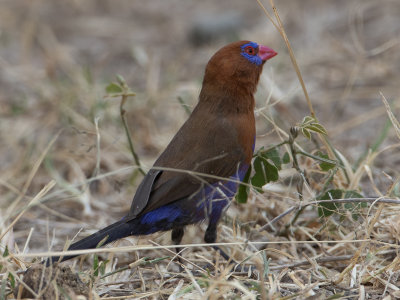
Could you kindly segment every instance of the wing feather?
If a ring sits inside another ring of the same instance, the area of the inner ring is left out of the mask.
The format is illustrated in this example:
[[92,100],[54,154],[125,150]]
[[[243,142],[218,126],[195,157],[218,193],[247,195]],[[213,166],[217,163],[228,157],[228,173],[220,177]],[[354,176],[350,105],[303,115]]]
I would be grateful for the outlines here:
[[219,180],[206,176],[199,176],[185,172],[185,170],[227,178],[233,175],[237,172],[239,164],[247,160],[246,153],[239,141],[238,134],[227,120],[218,115],[203,115],[199,116],[195,110],[192,115],[181,128],[155,163],[154,167],[161,168],[176,169],[176,171],[166,170],[158,171],[152,168],[139,187],[134,197],[128,218],[132,219],[160,207],[195,194],[206,184],[212,184]]

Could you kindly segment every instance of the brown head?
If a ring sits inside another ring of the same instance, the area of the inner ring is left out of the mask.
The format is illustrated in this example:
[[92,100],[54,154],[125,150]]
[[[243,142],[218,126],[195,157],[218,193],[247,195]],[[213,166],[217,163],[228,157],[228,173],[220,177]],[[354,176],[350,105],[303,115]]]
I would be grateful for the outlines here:
[[247,103],[247,108],[249,104],[254,105],[253,98],[264,63],[269,59],[278,54],[275,51],[268,47],[249,41],[239,41],[227,45],[216,52],[207,64],[203,81],[203,86],[200,95],[200,102],[204,101],[209,102],[218,99],[225,102],[229,99],[234,100],[240,98],[248,98],[251,103]]

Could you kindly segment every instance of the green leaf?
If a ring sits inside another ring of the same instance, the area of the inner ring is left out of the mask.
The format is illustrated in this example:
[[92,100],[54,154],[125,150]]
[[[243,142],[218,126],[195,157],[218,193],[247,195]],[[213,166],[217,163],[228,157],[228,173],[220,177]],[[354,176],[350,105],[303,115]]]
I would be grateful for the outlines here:
[[[365,202],[355,202],[353,203],[346,203],[345,206],[346,209],[351,210],[355,209],[359,207],[363,208],[367,207],[367,203]],[[356,191],[352,190],[347,190],[344,195],[344,199],[357,198],[363,198],[363,195],[362,195]]]
[[118,94],[123,92],[123,90],[121,86],[117,83],[112,82],[112,83],[109,84],[106,88],[106,93],[109,94]]
[[254,159],[253,164],[253,166],[255,173],[251,179],[251,183],[258,191],[262,193],[262,189],[261,188],[266,182],[266,175],[263,166],[262,158],[259,156],[258,156]]
[[[9,254],[8,246],[5,246],[5,249],[2,256],[5,257],[7,257]],[[4,265],[0,265],[0,272],[2,270],[3,266]]]
[[126,84],[126,82],[123,76],[119,74],[117,74],[116,77],[119,84],[122,85]]
[[[340,207],[340,204],[336,203],[320,203],[318,206],[318,213],[320,217],[327,217],[338,211]],[[338,189],[332,189],[330,190],[329,190],[324,194],[319,197],[318,200],[326,200],[337,199],[341,199],[343,192],[342,190]]]
[[287,164],[290,163],[290,157],[288,152],[285,152],[282,158],[282,162],[283,164]]
[[262,157],[266,159],[270,159],[274,164],[278,170],[281,170],[281,164],[282,164],[280,156],[278,151],[277,148],[274,148],[265,153],[263,153]]
[[312,131],[320,133],[324,135],[327,135],[327,131],[326,130],[323,126],[317,123],[314,123],[307,126],[307,129],[312,130]]
[[311,134],[307,129],[303,128],[301,128],[301,131],[303,135],[304,136],[309,139],[311,139]]
[[155,264],[161,261],[163,261],[167,259],[171,259],[171,256],[163,256],[165,257],[161,257],[150,260],[146,263],[151,264]]
[[240,184],[236,195],[236,199],[238,203],[246,203],[247,201],[249,189],[249,185],[244,185],[249,183],[249,182],[251,171],[252,170],[251,165],[250,165],[248,169],[242,182],[245,183],[245,184]]
[[305,116],[307,117],[304,117],[301,126],[302,124],[302,127],[306,126],[316,121],[316,119],[310,116]]
[[336,203],[320,203],[318,207],[318,213],[319,217],[325,217],[325,218],[330,216],[338,210],[338,207]]
[[262,189],[261,189],[265,184],[269,182],[278,180],[279,179],[278,168],[274,165],[270,163],[269,162],[269,161],[262,156],[257,156],[254,160],[253,162],[253,166],[255,173],[251,179],[251,183],[256,189],[258,192],[263,193]]
[[103,260],[100,264],[99,270],[101,275],[103,276],[105,274],[106,266],[109,261],[110,260],[105,260],[104,262]]
[[263,273],[263,277],[266,278],[267,278],[268,274],[269,274],[269,270],[270,260],[266,255],[266,251],[264,251],[266,250],[262,251],[262,256],[264,268]]
[[348,190],[347,192],[346,190],[344,197],[345,199],[354,198],[363,198],[365,197],[356,191],[354,190]]
[[96,278],[99,274],[99,264],[98,255],[96,254],[94,254],[93,265],[93,270],[94,270],[93,274]]
[[3,257],[7,257],[9,254],[8,246],[6,246],[4,252],[3,253]]
[[310,131],[319,133],[325,135],[327,135],[327,132],[325,128],[320,124],[316,118],[310,116],[306,116],[305,118],[304,116],[302,123],[299,125],[298,126],[301,130],[303,135],[307,138],[309,139],[311,138],[311,134]]
[[15,288],[15,279],[13,275],[14,274],[9,273],[8,278],[12,289],[14,290]]
[[269,182],[273,181],[277,181],[279,178],[278,168],[275,166],[271,164],[267,161],[264,161],[264,169],[265,167],[267,181],[264,184],[264,185]]
[[[321,169],[321,170],[326,171],[327,171],[334,168],[335,166],[336,165],[331,163],[325,162],[321,162],[319,165]],[[317,156],[318,156],[325,159],[329,159],[329,156],[326,154],[321,152],[317,152]]]

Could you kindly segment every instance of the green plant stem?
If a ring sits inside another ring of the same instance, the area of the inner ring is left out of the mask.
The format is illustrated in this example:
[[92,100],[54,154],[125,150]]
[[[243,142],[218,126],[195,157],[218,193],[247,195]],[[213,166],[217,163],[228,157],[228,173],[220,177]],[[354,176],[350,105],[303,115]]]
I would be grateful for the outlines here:
[[[260,151],[258,152],[262,154],[265,153],[266,153],[274,149],[286,144],[289,144],[289,142],[290,141],[286,140],[280,143],[270,147],[270,148]],[[257,156],[257,153],[253,155],[253,157]]]
[[311,154],[306,152],[300,151],[295,151],[296,154],[300,154],[314,159],[323,162],[333,164],[338,167],[343,168],[344,168],[344,166],[338,163],[340,162],[333,160],[332,160],[317,156]]
[[300,168],[298,162],[296,154],[297,154],[295,149],[294,144],[295,139],[297,136],[296,128],[292,127],[290,131],[290,136],[288,142],[292,155],[293,163],[293,167],[301,174],[303,174],[303,172]]
[[138,169],[143,176],[147,175],[146,174],[146,173],[141,166],[141,164],[138,156],[134,148],[133,144],[129,130],[126,120],[125,115],[126,111],[123,107],[128,97],[128,94],[124,92],[121,97],[122,97],[120,105],[120,113],[122,121],[125,131],[128,141],[130,150],[133,156],[135,162],[138,167]]
[[[344,165],[342,160],[340,156],[330,142],[330,141],[326,136],[322,136],[322,137],[326,142],[334,154],[335,156],[342,166]],[[345,168],[342,169],[348,183],[350,182],[350,181],[349,177]]]

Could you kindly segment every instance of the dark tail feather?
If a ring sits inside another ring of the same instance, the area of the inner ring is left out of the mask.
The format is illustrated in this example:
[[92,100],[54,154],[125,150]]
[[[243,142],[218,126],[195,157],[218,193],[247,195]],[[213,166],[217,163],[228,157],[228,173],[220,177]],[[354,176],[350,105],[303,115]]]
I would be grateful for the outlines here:
[[[134,229],[136,226],[134,220],[127,222],[124,220],[122,220],[110,225],[103,229],[71,245],[67,250],[72,250],[93,249],[97,247],[101,241],[103,246],[114,241],[134,234]],[[51,257],[45,261],[47,266],[51,265],[52,263],[59,262],[63,262],[79,255],[70,255],[72,256],[56,257]]]

